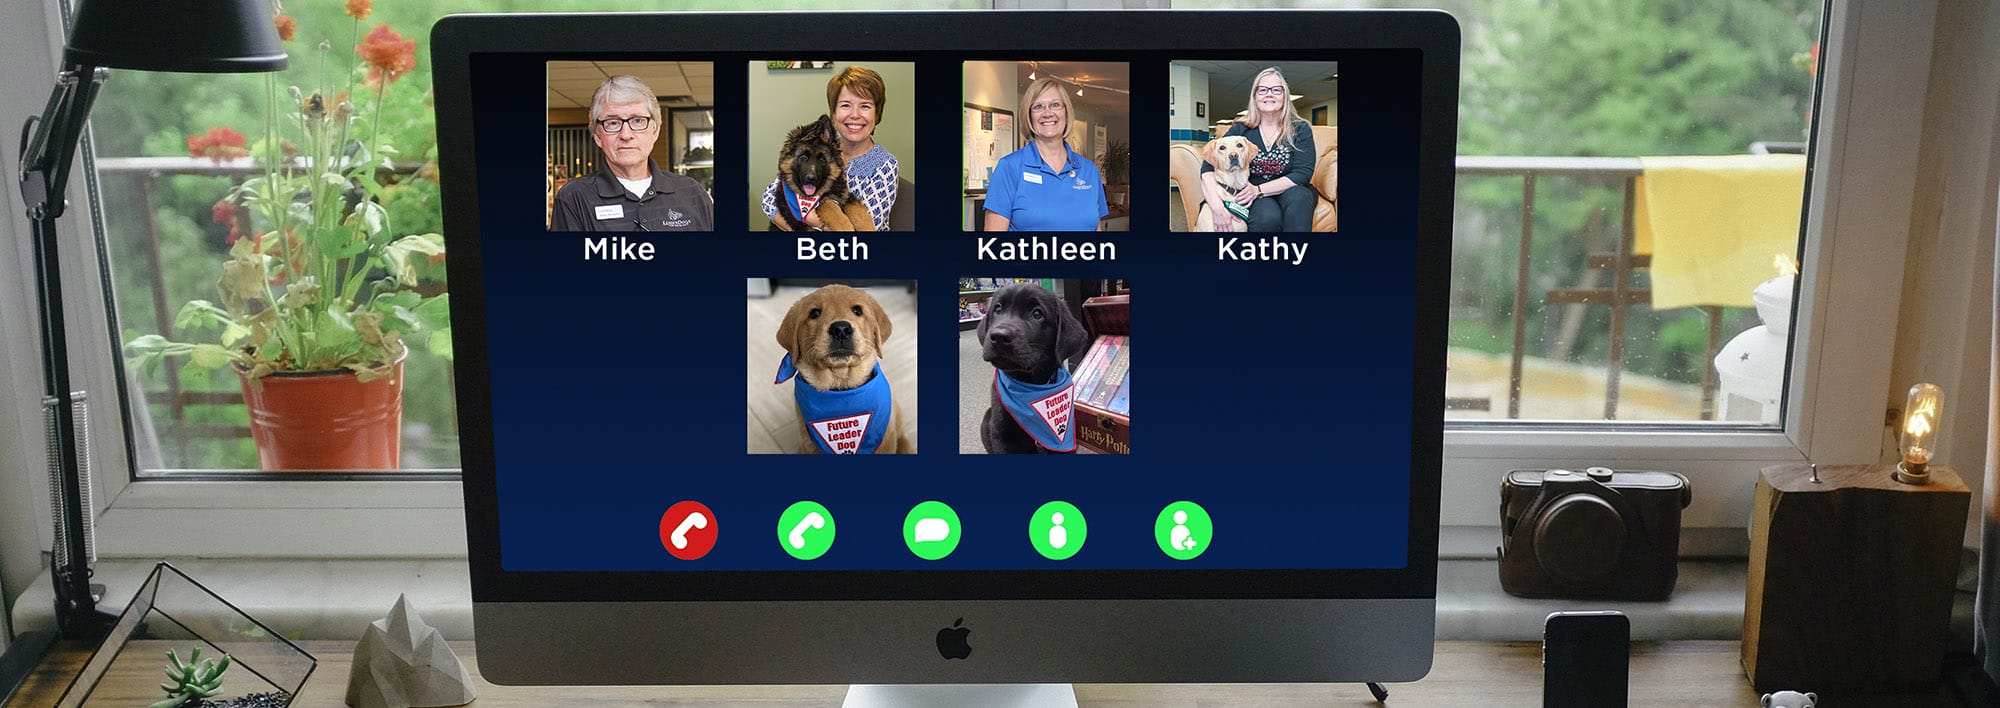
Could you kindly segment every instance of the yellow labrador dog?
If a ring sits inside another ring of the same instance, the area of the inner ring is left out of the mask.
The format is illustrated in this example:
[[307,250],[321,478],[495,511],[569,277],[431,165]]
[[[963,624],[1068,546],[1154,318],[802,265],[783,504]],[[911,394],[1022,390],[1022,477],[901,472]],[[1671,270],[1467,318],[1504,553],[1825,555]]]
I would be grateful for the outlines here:
[[[1244,136],[1229,136],[1210,141],[1202,151],[1203,159],[1212,166],[1225,201],[1232,199],[1234,194],[1247,187],[1249,178],[1249,165],[1258,153],[1257,147]],[[1200,205],[1194,231],[1212,232],[1217,230],[1205,198]],[[1243,232],[1247,230],[1247,221],[1241,217],[1235,217],[1231,223],[1230,231]]]
[[787,353],[775,383],[794,382],[794,396],[804,437],[800,453],[855,454],[912,454],[916,451],[904,432],[901,410],[880,367],[882,343],[890,337],[893,326],[877,301],[864,292],[838,283],[811,292],[790,306],[775,336]]

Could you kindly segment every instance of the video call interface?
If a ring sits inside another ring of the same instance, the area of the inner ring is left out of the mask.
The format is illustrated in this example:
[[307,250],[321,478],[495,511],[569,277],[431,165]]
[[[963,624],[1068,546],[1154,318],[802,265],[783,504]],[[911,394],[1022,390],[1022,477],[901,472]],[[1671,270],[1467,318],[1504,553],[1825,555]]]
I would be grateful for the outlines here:
[[485,334],[488,361],[502,570],[510,572],[964,570],[1401,569],[1409,557],[1412,432],[1415,354],[1420,56],[1414,49],[1270,54],[1185,51],[977,55],[949,52],[490,54],[471,57],[474,133]]

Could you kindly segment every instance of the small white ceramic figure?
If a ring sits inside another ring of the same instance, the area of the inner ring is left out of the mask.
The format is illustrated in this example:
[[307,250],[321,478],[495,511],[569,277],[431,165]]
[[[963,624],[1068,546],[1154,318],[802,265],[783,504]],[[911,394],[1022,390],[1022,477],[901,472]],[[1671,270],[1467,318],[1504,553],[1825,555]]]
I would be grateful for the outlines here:
[[1788,690],[1766,694],[1762,697],[1761,704],[1762,708],[1814,708],[1817,704],[1817,697],[1815,693],[1802,693]]

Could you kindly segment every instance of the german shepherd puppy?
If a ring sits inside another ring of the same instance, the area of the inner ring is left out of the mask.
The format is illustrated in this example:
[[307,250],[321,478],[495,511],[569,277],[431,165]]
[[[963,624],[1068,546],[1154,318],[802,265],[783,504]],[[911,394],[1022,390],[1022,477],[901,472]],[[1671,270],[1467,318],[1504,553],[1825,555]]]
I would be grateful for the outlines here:
[[788,136],[782,149],[779,164],[778,212],[793,232],[811,230],[800,216],[808,210],[817,214],[824,231],[874,231],[874,226],[865,206],[848,192],[844,163],[832,119],[823,114],[816,122],[794,129]]

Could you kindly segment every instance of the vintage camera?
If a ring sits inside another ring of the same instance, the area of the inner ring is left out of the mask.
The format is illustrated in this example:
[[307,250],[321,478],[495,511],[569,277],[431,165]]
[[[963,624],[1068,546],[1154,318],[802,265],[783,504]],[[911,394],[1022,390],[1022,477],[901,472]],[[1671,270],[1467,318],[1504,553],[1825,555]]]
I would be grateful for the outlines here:
[[1501,483],[1501,517],[1500,580],[1504,591],[1517,596],[1641,600],[1666,600],[1676,582],[1681,512],[1692,500],[1688,479],[1677,473],[1650,471],[1615,471],[1601,466],[1582,470],[1512,470]]

